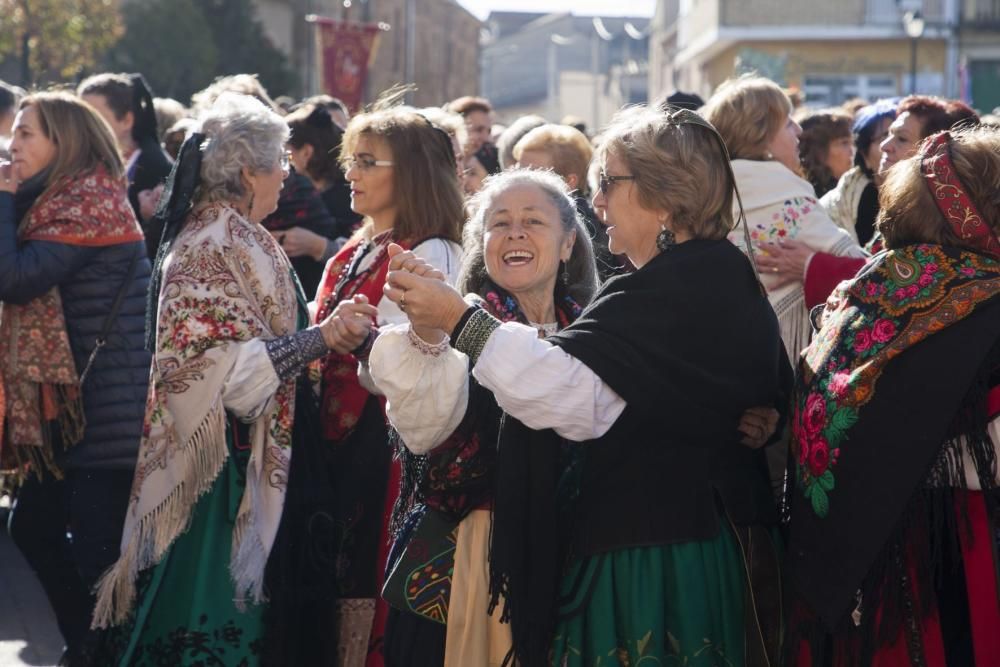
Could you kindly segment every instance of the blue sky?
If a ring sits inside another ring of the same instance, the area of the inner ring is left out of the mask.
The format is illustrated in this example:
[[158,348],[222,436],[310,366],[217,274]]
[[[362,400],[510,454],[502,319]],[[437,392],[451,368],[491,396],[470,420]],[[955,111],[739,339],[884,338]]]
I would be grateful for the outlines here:
[[480,19],[485,19],[491,11],[512,11],[549,12],[570,11],[579,15],[591,15],[652,17],[656,4],[655,0],[456,0]]

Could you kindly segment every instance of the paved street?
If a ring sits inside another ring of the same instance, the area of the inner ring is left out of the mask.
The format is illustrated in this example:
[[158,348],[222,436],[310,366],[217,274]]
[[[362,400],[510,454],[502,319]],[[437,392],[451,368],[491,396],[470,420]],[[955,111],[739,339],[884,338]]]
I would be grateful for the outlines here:
[[7,534],[5,519],[0,526],[0,667],[16,667],[28,665],[35,667],[47,667],[55,665],[61,653],[62,639],[57,629],[52,611],[36,578]]

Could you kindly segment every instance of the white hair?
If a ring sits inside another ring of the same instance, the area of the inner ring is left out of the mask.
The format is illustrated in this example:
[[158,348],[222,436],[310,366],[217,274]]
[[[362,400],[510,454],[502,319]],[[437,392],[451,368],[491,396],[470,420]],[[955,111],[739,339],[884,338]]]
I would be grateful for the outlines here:
[[252,96],[228,92],[224,92],[200,118],[200,130],[206,137],[202,147],[201,185],[199,199],[206,201],[233,200],[245,196],[246,189],[240,172],[245,167],[252,172],[267,171],[277,168],[289,134],[288,124],[278,115]]

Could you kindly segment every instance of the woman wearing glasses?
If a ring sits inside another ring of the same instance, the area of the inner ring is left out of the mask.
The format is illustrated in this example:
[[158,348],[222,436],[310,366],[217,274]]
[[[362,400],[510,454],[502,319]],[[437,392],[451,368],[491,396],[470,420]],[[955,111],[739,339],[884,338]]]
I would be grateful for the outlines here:
[[[341,158],[351,188],[352,209],[365,218],[363,226],[329,263],[316,296],[317,318],[323,320],[344,300],[378,307],[377,327],[405,322],[405,301],[397,303],[381,298],[389,263],[388,244],[397,243],[441,270],[453,284],[460,265],[459,231],[465,213],[450,136],[410,109],[396,108],[360,114],[351,120],[342,141]],[[341,665],[363,665],[370,646],[373,654],[367,664],[381,664],[381,642],[387,609],[380,596],[388,546],[388,520],[398,492],[400,470],[388,441],[384,402],[364,373],[359,379],[358,364],[366,360],[374,335],[347,353],[332,353],[322,360],[321,413],[324,436],[330,442],[338,508],[336,519],[337,575],[341,600],[340,633]]]
[[[773,312],[746,257],[725,239],[733,228],[733,180],[723,142],[714,129],[695,113],[681,110],[669,114],[639,107],[619,113],[595,156],[602,168],[602,188],[593,203],[608,231],[611,252],[625,254],[638,269],[607,282],[573,323],[542,340],[535,327],[498,319],[486,309],[472,306],[444,282],[421,275],[416,261],[389,272],[386,297],[402,304],[415,330],[447,332],[454,353],[465,356],[475,382],[490,391],[505,415],[499,428],[489,582],[492,600],[510,621],[515,659],[521,665],[667,664],[756,666],[776,663],[780,630],[776,550],[767,527],[777,523],[762,450],[746,446],[767,440],[774,420],[757,422],[743,413],[750,406],[783,405],[791,378]],[[559,456],[570,446],[583,459],[576,484],[569,483]],[[571,520],[561,520],[568,501]],[[743,438],[742,428],[760,438]]]

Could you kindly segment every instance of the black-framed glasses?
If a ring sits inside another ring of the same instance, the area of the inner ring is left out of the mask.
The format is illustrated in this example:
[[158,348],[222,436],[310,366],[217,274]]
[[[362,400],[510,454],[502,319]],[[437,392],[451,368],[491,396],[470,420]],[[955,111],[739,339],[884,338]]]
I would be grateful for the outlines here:
[[627,181],[634,180],[636,176],[630,175],[624,175],[610,176],[602,172],[599,175],[598,188],[603,195],[607,195],[611,187],[616,183],[620,181]]

